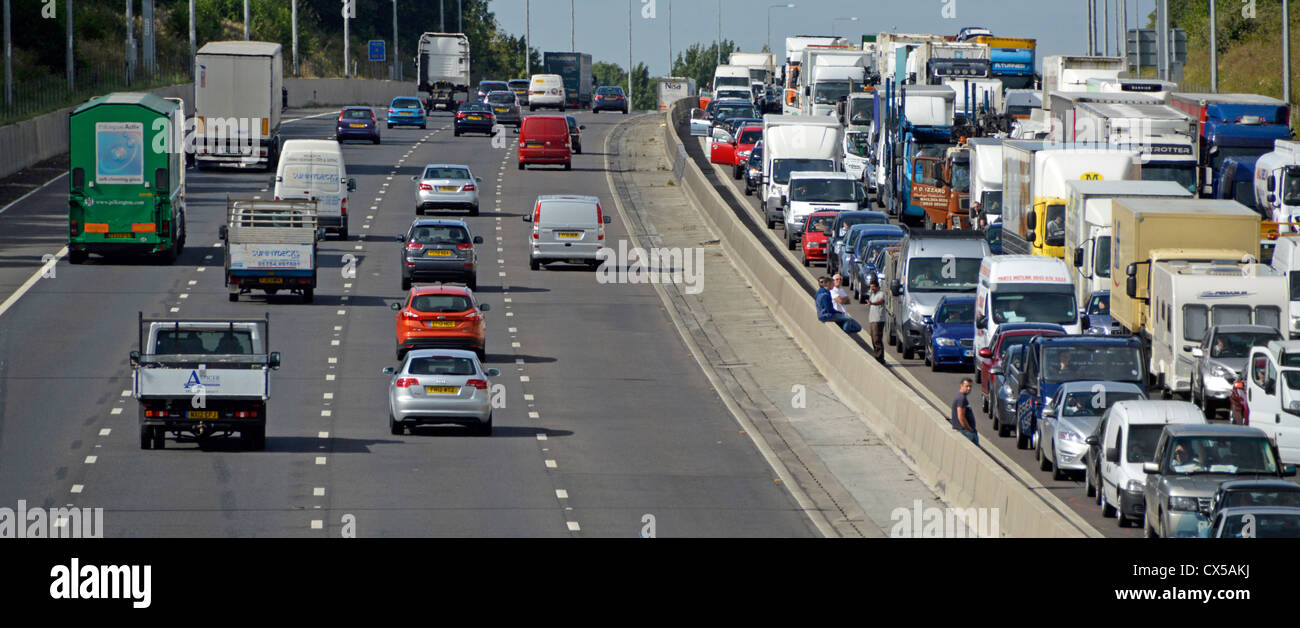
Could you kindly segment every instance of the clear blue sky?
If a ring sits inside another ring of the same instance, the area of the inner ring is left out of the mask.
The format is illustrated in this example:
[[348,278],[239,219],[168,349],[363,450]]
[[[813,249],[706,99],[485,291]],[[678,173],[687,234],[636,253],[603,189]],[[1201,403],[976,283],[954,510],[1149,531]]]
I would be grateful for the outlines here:
[[[771,10],[773,52],[781,54],[786,36],[805,34],[831,34],[832,18],[858,16],[858,21],[834,21],[835,33],[859,42],[861,34],[891,31],[919,33],[954,34],[963,26],[986,26],[996,35],[1037,38],[1039,56],[1054,54],[1083,54],[1086,50],[1086,4],[1084,0],[783,0],[722,0],[722,38],[735,40],[743,51],[759,51],[766,41],[768,6],[795,3],[796,9],[779,8]],[[655,19],[642,19],[641,6],[650,0],[633,0],[632,41],[633,62],[646,62],[652,75],[663,75],[669,64],[668,18],[671,4],[673,54],[695,43],[712,43],[718,36],[718,0],[655,0]],[[610,61],[626,67],[628,54],[628,0],[573,0],[576,16],[576,50],[591,53],[596,61]],[[569,0],[531,0],[531,45],[540,51],[570,50]],[[524,33],[525,0],[489,0],[489,5],[504,29],[512,34]],[[1129,0],[1129,26],[1134,28],[1139,5],[1142,25],[1154,8],[1154,0]],[[951,2],[955,9],[956,19],[944,18],[941,11]],[[1096,0],[1100,10],[1106,0]],[[1122,0],[1110,0],[1112,8]]]

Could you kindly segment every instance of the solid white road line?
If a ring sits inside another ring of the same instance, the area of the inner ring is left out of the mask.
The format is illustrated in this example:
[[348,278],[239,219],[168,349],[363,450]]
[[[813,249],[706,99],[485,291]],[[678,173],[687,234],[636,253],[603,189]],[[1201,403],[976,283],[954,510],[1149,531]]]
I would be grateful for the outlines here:
[[0,303],[0,317],[9,309],[37,283],[42,277],[46,276],[58,261],[67,255],[69,249],[65,246],[58,251],[56,255],[40,267],[12,294],[2,303]]

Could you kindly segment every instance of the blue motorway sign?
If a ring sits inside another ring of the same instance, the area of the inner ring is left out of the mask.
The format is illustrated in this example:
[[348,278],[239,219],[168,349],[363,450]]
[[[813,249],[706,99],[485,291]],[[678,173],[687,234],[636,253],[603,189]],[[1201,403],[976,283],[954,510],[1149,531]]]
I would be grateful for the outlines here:
[[369,58],[370,61],[386,61],[386,41],[382,40],[372,40],[368,42]]

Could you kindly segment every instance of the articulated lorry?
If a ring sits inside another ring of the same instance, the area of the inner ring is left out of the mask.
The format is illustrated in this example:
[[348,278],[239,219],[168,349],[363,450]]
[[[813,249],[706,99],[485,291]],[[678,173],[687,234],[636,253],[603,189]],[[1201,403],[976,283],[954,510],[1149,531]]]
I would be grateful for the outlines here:
[[947,86],[905,85],[898,89],[892,81],[886,83],[885,101],[889,106],[886,132],[881,139],[881,154],[887,165],[887,205],[891,214],[897,215],[900,221],[911,226],[919,226],[927,220],[926,204],[947,204],[944,199],[928,198],[928,175],[917,160],[923,157],[942,158],[952,145],[955,93]]
[[657,81],[657,94],[658,106],[661,111],[665,110],[675,101],[696,95],[696,84],[694,78],[674,77],[659,77]]
[[[1198,139],[1195,120],[1171,106],[1152,103],[1145,104],[1077,102],[1073,111],[1073,125],[1064,127],[1064,141],[1095,142],[1111,146],[1130,146],[1140,149],[1143,157],[1143,179],[1153,181],[1174,181],[1194,193],[1198,190],[1197,169]],[[1053,109],[1053,116],[1061,113]]]
[[1279,224],[1279,233],[1294,233],[1300,220],[1300,142],[1280,139],[1275,141],[1273,150],[1260,156],[1256,162],[1253,183],[1256,208],[1267,219]]
[[1273,149],[1275,140],[1290,138],[1290,109],[1286,102],[1274,98],[1253,94],[1227,93],[1174,93],[1169,96],[1169,104],[1196,120],[1198,125],[1200,178],[1201,182],[1200,196],[1204,198],[1232,198],[1231,190],[1222,195],[1218,191],[1224,175],[1224,160],[1231,157],[1256,158]]
[[240,294],[262,289],[269,297],[282,290],[301,295],[304,302],[312,303],[317,279],[317,242],[325,236],[319,224],[316,200],[268,200],[227,198],[227,222],[219,228],[219,236],[225,243],[225,277],[229,301],[237,301]]
[[139,401],[140,449],[163,449],[168,431],[179,437],[188,434],[197,439],[238,433],[247,449],[264,450],[270,371],[280,368],[280,353],[269,351],[269,316],[258,318],[147,318],[139,313],[138,350],[131,352],[129,358],[133,373],[132,394]]
[[782,114],[787,115],[799,115],[802,108],[802,82],[801,82],[803,50],[808,46],[845,46],[850,45],[850,41],[842,37],[801,35],[785,38],[785,63],[782,69],[781,83],[782,91]]
[[1168,104],[1172,92],[1177,88],[1177,84],[1172,82],[1152,79],[1094,77],[1086,80],[1086,91],[1090,93],[1118,93],[1141,94],[1149,96],[1164,104]]
[[469,40],[463,33],[443,33],[425,32],[418,39],[416,62],[417,72],[417,91],[427,94],[425,105],[428,111],[441,110],[452,112],[458,108],[457,93],[464,94],[467,100],[470,85],[471,57]]
[[70,176],[68,195],[68,257],[71,264],[82,264],[92,252],[107,257],[144,254],[156,256],[166,263],[173,263],[184,247],[186,238],[186,201],[184,128],[184,109],[182,100],[162,98],[152,94],[127,92],[95,97],[75,109],[68,118]]
[[1129,198],[1192,198],[1192,193],[1175,183],[1167,181],[1103,180],[1073,180],[1066,182],[1068,201],[1066,205],[1065,224],[1066,262],[1070,266],[1078,304],[1086,304],[1093,293],[1110,289],[1110,274],[1112,205],[1115,200]]
[[989,35],[973,37],[970,41],[988,46],[992,77],[1001,81],[1005,89],[1031,89],[1036,87],[1035,82],[1036,77],[1035,70],[1036,40],[1027,38],[996,37]]
[[[586,53],[572,52],[543,52],[543,64],[545,73],[561,75],[565,88],[566,96],[566,107],[586,109],[590,108],[593,92],[592,56]],[[743,86],[748,90],[748,84]]]
[[1088,80],[1093,78],[1110,79],[1118,79],[1121,72],[1125,71],[1125,60],[1119,57],[1060,55],[1052,55],[1043,57],[1043,65],[1041,87],[1041,106],[1050,112],[1053,106],[1051,95],[1058,92],[1088,92]]
[[1112,181],[1141,179],[1142,165],[1138,151],[1088,144],[1060,144],[1034,141],[1008,140],[1003,143],[1003,251],[1007,254],[1027,254],[1063,258],[1065,245],[1065,217],[1068,192],[1067,181],[1078,180]]
[[207,42],[196,54],[195,107],[195,161],[199,168],[214,165],[257,166],[269,171],[276,167],[281,147],[281,114],[284,107],[283,86],[283,63],[281,45],[277,43],[246,41]]
[[[991,65],[988,47],[979,44],[948,42],[928,42],[918,47],[916,53],[909,58],[909,74],[914,71],[924,75],[926,84],[941,85],[951,79],[991,79]],[[1002,88],[999,82],[999,93]]]

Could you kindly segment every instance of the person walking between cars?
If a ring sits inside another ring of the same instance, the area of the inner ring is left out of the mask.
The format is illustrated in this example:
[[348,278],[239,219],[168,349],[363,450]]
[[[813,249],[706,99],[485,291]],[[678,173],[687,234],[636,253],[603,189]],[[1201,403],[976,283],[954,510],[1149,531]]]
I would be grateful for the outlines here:
[[876,359],[883,363],[884,359],[883,333],[884,321],[884,294],[880,289],[878,281],[873,279],[869,288],[869,298],[868,321],[872,345]]
[[954,398],[951,404],[951,415],[950,420],[954,428],[976,445],[980,445],[974,422],[974,416],[967,395],[971,392],[973,381],[968,377],[962,379],[959,388],[959,393]]
[[836,311],[831,290],[832,280],[830,276],[824,276],[818,280],[820,287],[815,296],[818,320],[822,322],[833,322],[840,326],[846,333],[856,333],[861,331],[861,326],[857,321],[843,313]]

